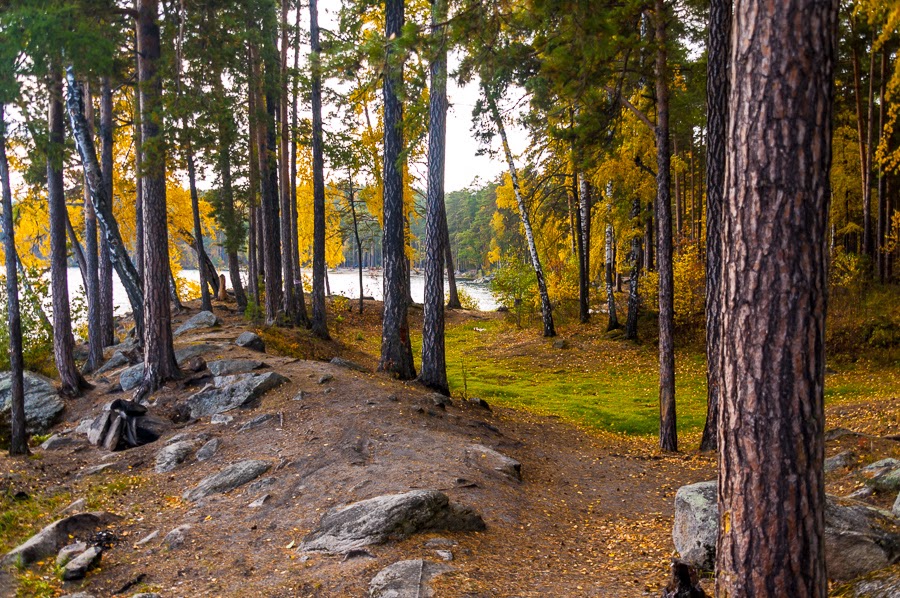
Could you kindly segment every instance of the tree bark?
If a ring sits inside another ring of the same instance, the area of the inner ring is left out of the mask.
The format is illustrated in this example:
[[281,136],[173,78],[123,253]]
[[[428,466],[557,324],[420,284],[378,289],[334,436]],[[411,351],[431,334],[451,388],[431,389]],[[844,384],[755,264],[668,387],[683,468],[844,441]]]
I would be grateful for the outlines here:
[[719,596],[824,598],[828,592],[824,554],[824,351],[827,287],[827,222],[829,210],[834,68],[838,1],[786,0],[777,3],[737,2],[734,10],[727,142],[723,239],[721,400],[719,424],[719,535],[717,551],[717,588]]
[[47,186],[49,210],[51,285],[52,302],[53,348],[55,362],[60,380],[60,394],[67,397],[78,397],[87,384],[76,366],[73,355],[74,347],[68,289],[66,227],[67,212],[63,179],[64,117],[61,77],[60,71],[53,69],[48,85],[49,95],[49,144],[47,150]]
[[[137,267],[138,276],[142,281],[143,277],[144,248],[143,243],[143,203],[142,180],[142,134],[141,130],[142,110],[141,112],[139,85],[135,82],[134,91],[134,104],[135,110],[134,117],[135,183],[135,227],[136,235],[134,261]],[[136,27],[135,30],[135,43],[137,50],[135,57],[135,71],[139,69],[139,59],[141,52]],[[135,0],[135,9],[139,1]]]
[[14,239],[13,210],[9,171],[6,149],[6,129],[4,104],[0,102],[0,187],[2,187],[2,238],[5,257],[7,307],[7,322],[9,338],[10,376],[10,438],[9,455],[29,455],[26,429],[24,396],[24,371],[23,348],[18,289],[17,257]]
[[413,379],[416,375],[413,359],[407,314],[408,309],[405,243],[405,220],[403,196],[402,165],[403,138],[402,124],[403,118],[401,101],[397,89],[403,85],[403,65],[398,59],[397,38],[401,37],[404,20],[404,0],[385,0],[385,39],[390,40],[387,46],[386,67],[383,79],[384,113],[383,222],[383,273],[384,307],[381,353],[378,369],[392,374],[401,379]]
[[322,93],[318,18],[317,4],[316,0],[310,0],[310,24],[312,84],[311,94],[312,106],[313,191],[314,221],[312,279],[312,332],[321,339],[329,339],[326,317],[324,286],[326,270],[325,253],[326,233],[323,140],[321,94]]
[[607,299],[608,317],[607,332],[621,327],[620,326],[617,316],[614,292],[614,275],[615,261],[614,257],[615,239],[613,226],[611,222],[607,222],[605,240],[606,245],[605,250],[605,283]]
[[[111,246],[106,234],[101,234],[99,241],[98,272],[99,276],[101,332],[102,346],[110,346],[116,342],[115,335],[113,285],[113,260]],[[102,180],[108,197],[113,201],[113,142],[113,108],[112,91],[109,79],[104,76],[101,80],[100,115],[101,163]],[[140,145],[136,139],[136,149]],[[142,224],[138,231],[142,232]]]
[[73,69],[69,67],[67,71],[67,109],[76,146],[80,156],[101,233],[106,240],[110,250],[110,258],[129,299],[133,314],[138,342],[142,344],[144,325],[142,281],[128,255],[113,213],[112,198],[104,181],[93,140],[89,135],[84,113],[82,93],[80,86],[76,81]]
[[[311,324],[306,307],[305,294],[302,279],[302,270],[299,257],[298,217],[297,194],[297,151],[298,119],[297,110],[299,98],[299,76],[293,77],[291,110],[292,114],[291,155],[290,177],[291,183],[291,216],[292,256],[294,267],[294,291],[297,301],[297,315],[299,324],[306,328],[310,328]],[[295,35],[293,68],[296,74],[299,69],[300,41],[300,34]],[[300,31],[301,10],[297,9],[296,14],[295,31]]]
[[[104,336],[101,309],[99,270],[99,253],[96,214],[91,200],[89,188],[85,178],[83,193],[84,239],[83,258],[79,261],[84,263],[82,275],[87,302],[88,314],[88,337],[89,351],[88,358],[82,369],[84,373],[91,373],[103,364],[103,349],[106,345]],[[85,115],[90,135],[93,122],[93,104],[88,86],[85,85]],[[73,247],[78,248],[73,229],[71,233]],[[67,219],[67,228],[71,228],[71,224]]]
[[[866,140],[866,127],[865,118],[862,107],[862,96],[861,79],[862,75],[858,45],[855,43],[851,43],[851,61],[853,69],[854,89],[854,98],[855,102],[857,131],[859,147],[860,161],[861,191],[864,198],[866,192],[868,165],[867,159],[868,155]],[[854,28],[855,22],[851,16],[851,32]]]
[[526,239],[533,268],[535,272],[541,300],[543,331],[543,337],[552,337],[556,336],[555,328],[552,313],[552,308],[547,290],[542,267],[537,251],[533,231],[524,200],[521,194],[513,155],[510,149],[504,125],[495,100],[487,86],[482,84],[484,95],[488,103],[494,123],[498,129],[501,139],[521,220],[525,231]]
[[[878,164],[877,192],[878,209],[877,228],[875,243],[876,260],[875,264],[879,282],[884,285],[886,269],[887,254],[884,250],[887,228],[886,224],[891,215],[887,212],[886,191],[886,179],[881,163]],[[883,47],[881,52],[879,102],[878,139],[880,144],[884,137],[886,89],[888,70],[888,49]]]
[[590,313],[590,284],[591,218],[592,196],[592,186],[583,172],[580,176],[579,210],[580,260],[579,265],[581,273],[579,277],[579,290],[580,310],[583,323],[589,321]]
[[638,340],[638,319],[640,303],[639,286],[639,281],[643,259],[642,254],[642,239],[640,233],[641,201],[637,196],[633,199],[630,217],[634,228],[629,255],[630,269],[628,308],[625,332],[625,338],[631,340]]
[[675,396],[674,329],[672,230],[670,191],[669,101],[667,52],[666,12],[664,0],[655,0],[656,66],[657,123],[656,128],[657,163],[657,263],[659,275],[659,345],[660,367],[659,399],[660,407],[660,448],[664,451],[677,451],[677,438]]
[[279,61],[280,75],[278,90],[279,137],[278,170],[280,183],[279,192],[281,217],[280,222],[282,282],[282,308],[286,320],[293,324],[299,323],[294,295],[294,254],[296,250],[293,246],[294,239],[291,233],[291,192],[289,187],[290,169],[288,162],[290,156],[289,141],[288,98],[287,50],[289,43],[288,24],[287,17],[290,0],[282,0],[281,28],[282,34],[281,52]]
[[871,195],[872,187],[871,183],[872,173],[874,117],[874,89],[875,67],[875,54],[874,47],[870,47],[870,53],[868,101],[866,139],[866,159],[865,184],[863,196],[863,251],[870,261],[870,269],[875,259],[875,247],[872,222]]
[[161,85],[158,67],[160,56],[160,30],[158,22],[158,0],[139,0],[138,17],[138,34],[142,51],[139,63],[140,102],[142,109],[142,139],[144,246],[144,322],[144,365],[143,380],[137,395],[143,396],[158,389],[167,381],[180,375],[174,354],[169,299],[169,283],[168,236],[166,203],[165,152],[163,135]]
[[248,151],[248,210],[249,214],[248,239],[248,283],[250,296],[257,310],[261,310],[261,299],[259,290],[261,271],[261,264],[259,248],[258,222],[260,201],[257,194],[260,190],[258,148],[258,136],[257,125],[259,117],[257,104],[258,72],[256,65],[258,58],[252,45],[248,50],[248,130],[249,134]]
[[219,146],[218,163],[221,179],[222,207],[226,223],[225,230],[225,247],[228,259],[229,274],[239,311],[243,312],[247,306],[247,300],[240,275],[240,265],[238,257],[238,252],[242,243],[243,232],[241,220],[235,209],[231,162],[231,151],[234,140],[234,117],[229,113],[222,115],[219,125]]
[[444,231],[446,224],[442,221],[444,198],[447,98],[446,93],[447,75],[446,51],[443,25],[447,15],[447,0],[432,0],[431,13],[432,34],[437,50],[430,67],[428,175],[425,242],[426,248],[423,333],[422,348],[422,364],[419,380],[425,386],[449,397],[449,385],[447,380],[444,329]]
[[717,449],[717,432],[721,338],[720,321],[721,315],[722,247],[721,243],[722,213],[724,202],[725,162],[725,148],[728,113],[728,46],[731,33],[732,0],[712,0],[710,6],[707,60],[707,197],[706,214],[707,220],[706,243],[706,342],[707,364],[707,415],[700,446],[700,451],[712,451]]
[[363,314],[364,302],[363,269],[363,251],[359,232],[358,221],[355,206],[355,193],[352,175],[348,167],[349,205],[351,212],[354,236],[357,249],[357,253],[359,285],[359,313]]
[[[196,172],[192,147],[190,141],[187,141],[186,153],[193,224],[193,237],[192,244],[197,255],[199,274],[200,278],[201,306],[202,311],[212,311],[211,295],[207,283],[218,288],[218,277],[213,266],[210,271],[211,262],[207,265],[208,257],[204,249],[199,208],[199,199],[196,184]],[[183,124],[186,133],[186,128]]]
[[444,223],[443,240],[446,270],[448,282],[448,301],[446,307],[449,309],[462,309],[457,287],[454,263],[449,234],[449,225],[447,215],[445,202],[441,204],[442,215],[442,222]]

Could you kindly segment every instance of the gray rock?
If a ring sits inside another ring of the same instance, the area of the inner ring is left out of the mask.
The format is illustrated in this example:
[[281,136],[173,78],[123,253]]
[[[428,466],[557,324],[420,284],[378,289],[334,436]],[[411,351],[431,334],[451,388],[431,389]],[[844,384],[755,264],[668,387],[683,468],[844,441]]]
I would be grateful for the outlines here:
[[421,559],[396,562],[382,570],[369,583],[369,597],[374,598],[428,598],[434,595],[433,589],[429,585],[432,579],[441,574],[453,570],[449,566]]
[[863,486],[850,494],[846,497],[855,500],[864,500],[872,496],[875,492],[875,490],[869,486]]
[[109,428],[102,443],[103,448],[109,451],[115,451],[119,444],[119,442],[124,431],[126,422],[125,415],[123,414],[112,413],[110,420]]
[[131,598],[161,598],[160,594],[153,592],[141,592],[133,595]]
[[155,469],[156,473],[166,473],[172,471],[187,458],[193,449],[194,443],[186,440],[177,442],[167,445],[157,452],[156,457]]
[[139,386],[143,378],[143,371],[144,367],[143,362],[129,367],[122,371],[119,376],[119,382],[123,391],[129,391]]
[[246,405],[270,390],[289,380],[274,371],[260,374],[247,374],[214,378],[214,383],[189,397],[186,402],[192,419],[223,412]]
[[223,376],[250,372],[261,367],[263,365],[262,361],[243,359],[224,359],[212,361],[207,363],[207,367],[211,374],[215,376]]
[[854,598],[897,598],[900,594],[900,575],[896,572],[887,572],[871,578],[868,576],[864,579],[855,582],[851,584],[850,593],[842,593],[841,596],[851,596]]
[[271,496],[268,494],[264,494],[252,502],[247,506],[250,508],[261,508],[264,504]]
[[85,542],[76,542],[63,547],[58,553],[56,559],[56,564],[59,568],[65,565],[76,556],[87,550],[88,546]]
[[137,548],[141,547],[147,544],[155,539],[159,536],[159,530],[155,530],[141,539],[136,542],[134,546]]
[[567,349],[569,346],[568,342],[564,339],[560,339],[553,342],[553,348],[558,349]]
[[80,421],[78,425],[75,429],[74,434],[87,435],[93,422],[93,418],[85,418]]
[[245,491],[245,494],[256,494],[263,490],[269,490],[276,484],[277,480],[275,477],[269,476],[250,483]]
[[262,414],[248,421],[242,425],[238,428],[238,432],[242,432],[250,430],[262,426],[276,417],[272,414]]
[[197,452],[196,457],[197,461],[205,461],[213,457],[219,448],[220,442],[218,438],[212,438],[203,445]]
[[92,546],[67,563],[64,568],[62,574],[63,581],[70,581],[83,579],[88,571],[98,565],[102,557],[102,550],[96,546]]
[[95,595],[85,592],[78,592],[76,593],[63,595],[61,598],[95,598]]
[[115,466],[117,463],[105,463],[85,468],[80,472],[80,477],[95,475]]
[[339,357],[335,357],[331,359],[330,363],[334,365],[355,371],[365,373],[369,373],[372,371],[370,369],[362,365],[349,360]]
[[870,474],[878,474],[900,467],[900,461],[892,458],[885,458],[867,465],[861,469],[862,472]]
[[217,326],[222,324],[222,320],[210,311],[201,311],[188,319],[174,331],[174,336],[179,336],[190,331]]
[[675,493],[675,515],[673,529],[673,543],[682,560],[699,569],[710,571],[714,569],[718,511],[717,506],[717,482],[715,480],[683,486]]
[[239,335],[235,341],[235,344],[241,347],[260,352],[265,352],[265,343],[258,335],[252,332],[246,331]]
[[200,343],[193,343],[185,346],[179,349],[175,350],[175,357],[179,367],[189,360],[209,352],[221,350],[221,346],[216,344]]
[[[829,576],[833,579],[851,579],[900,561],[900,523],[888,513],[853,500],[826,495],[825,516],[825,555]],[[673,542],[682,559],[690,565],[709,571],[714,567],[717,526],[716,481],[709,481],[682,487],[676,495],[675,524],[673,530]]]
[[520,462],[484,445],[477,444],[468,446],[465,450],[466,461],[480,468],[497,472],[510,478],[521,481],[521,466]]
[[846,468],[853,464],[856,458],[855,454],[851,451],[844,451],[826,459],[824,463],[824,469],[826,473],[830,473],[840,469]]
[[833,579],[852,579],[900,561],[900,523],[886,512],[852,500],[826,496],[825,515],[825,555],[828,574]]
[[447,409],[445,408],[452,405],[452,401],[449,397],[444,395],[440,393],[433,393],[429,395],[434,405],[442,409]]
[[900,494],[898,494],[897,498],[894,503],[892,508],[892,512],[894,516],[900,518]]
[[5,555],[0,561],[0,565],[5,565],[17,563],[27,565],[57,553],[62,547],[70,543],[70,537],[92,533],[99,527],[118,518],[113,515],[102,512],[91,512],[72,515],[56,521],[43,529],[28,540]]
[[130,358],[121,350],[117,350],[110,359],[94,372],[95,375],[99,375],[111,370],[130,364]]
[[459,544],[455,541],[450,539],[440,537],[430,539],[424,543],[424,548],[451,548],[456,546]]
[[212,494],[226,492],[242,485],[255,479],[267,471],[270,467],[269,462],[258,460],[246,460],[228,466],[217,473],[204,479],[194,488],[185,492],[182,497],[186,500],[195,501]]
[[[43,434],[57,422],[65,406],[51,380],[38,374],[26,371],[24,375],[24,402],[27,433],[34,434]],[[10,409],[10,394],[11,378],[8,372],[0,373],[0,420],[8,420]]]
[[74,501],[59,511],[59,514],[74,513],[81,512],[85,508],[86,502],[85,498],[81,498]]
[[190,524],[183,524],[170,531],[163,539],[163,544],[170,550],[176,549],[182,546],[185,541],[187,533],[192,527]]
[[452,561],[454,557],[452,552],[449,550],[435,550],[436,554],[444,561]]
[[475,406],[491,411],[490,405],[483,399],[475,397],[469,398],[468,402],[474,406]]
[[229,415],[219,413],[211,415],[213,416],[209,419],[211,424],[221,424],[226,425],[232,422],[234,418]]
[[324,374],[320,376],[318,380],[318,384],[324,384],[334,380],[334,376],[330,374]]
[[305,551],[316,551],[340,553],[374,544],[381,544],[391,540],[401,540],[417,532],[442,530],[459,531],[476,531],[486,529],[481,517],[470,508],[451,504],[446,494],[432,490],[416,490],[405,494],[385,495],[330,510],[322,519],[316,529],[304,538],[301,549]]
[[166,439],[164,444],[167,445],[182,441],[188,438],[190,434],[184,433],[174,434],[171,438]]
[[867,481],[867,484],[877,491],[888,493],[900,492],[900,466],[878,475]]
[[57,450],[78,444],[84,442],[73,436],[68,435],[64,436],[59,434],[54,434],[40,445],[40,448],[44,450]]

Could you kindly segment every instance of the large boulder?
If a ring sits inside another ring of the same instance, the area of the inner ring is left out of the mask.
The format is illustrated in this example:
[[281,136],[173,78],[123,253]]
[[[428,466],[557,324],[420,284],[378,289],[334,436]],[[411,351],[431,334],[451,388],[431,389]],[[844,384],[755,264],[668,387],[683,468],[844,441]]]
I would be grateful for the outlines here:
[[867,484],[875,490],[879,492],[891,493],[900,492],[900,464],[894,468],[888,470],[868,480]]
[[446,494],[432,490],[417,490],[402,494],[386,495],[331,509],[322,519],[316,529],[304,538],[300,550],[343,553],[366,546],[405,538],[415,533],[432,530],[469,531],[485,530],[485,524],[481,517],[470,508],[450,503]]
[[[900,561],[900,522],[889,513],[850,499],[826,495],[825,516],[825,554],[828,573],[832,579],[851,579]],[[685,562],[700,569],[711,570],[714,566],[717,529],[716,481],[709,481],[680,488],[676,495],[675,523],[673,529],[674,546]]]
[[[208,352],[220,349],[219,345],[203,343],[196,343],[178,349],[174,352],[177,365],[182,366],[193,358]],[[119,381],[123,391],[128,391],[136,387],[142,382],[144,365],[140,362],[122,371],[119,376]]]
[[214,378],[213,384],[207,386],[187,399],[186,403],[192,419],[223,412],[249,404],[266,392],[288,381],[285,377],[272,371],[259,374],[248,374],[218,377]]
[[213,376],[223,376],[232,375],[250,372],[259,368],[263,365],[261,361],[245,359],[225,359],[208,362],[207,367]]
[[246,460],[227,466],[219,472],[204,479],[194,488],[185,492],[182,497],[186,500],[196,501],[212,494],[227,492],[257,478],[270,468],[270,463],[259,460]]
[[[38,374],[26,371],[24,375],[24,395],[26,426],[27,430],[30,434],[43,434],[56,423],[64,408],[64,404],[51,380]],[[9,419],[11,387],[11,376],[9,372],[0,373],[0,420]]]
[[186,459],[193,449],[194,443],[188,440],[175,442],[164,447],[157,452],[156,457],[155,469],[156,473],[166,473],[173,470]]
[[174,331],[174,336],[178,336],[187,332],[203,328],[207,328],[221,325],[223,321],[210,311],[201,311],[188,319]]
[[77,514],[58,520],[44,528],[28,540],[5,555],[0,561],[0,565],[18,564],[23,565],[28,565],[41,559],[57,554],[60,549],[70,543],[72,537],[84,536],[93,533],[97,528],[107,524],[117,517],[106,512],[88,512]]
[[235,341],[236,345],[255,351],[261,352],[265,352],[265,342],[256,334],[249,331],[245,331],[238,336]]
[[714,569],[718,511],[717,504],[717,481],[702,482],[680,487],[675,496],[675,518],[673,528],[673,538],[674,544],[682,560],[697,568],[710,571]]
[[479,468],[495,472],[514,480],[521,481],[521,466],[520,462],[484,445],[476,444],[468,446],[465,450],[466,461],[471,464]]
[[429,598],[435,594],[429,584],[433,578],[453,569],[446,565],[421,559],[416,559],[397,562],[381,570],[371,581],[369,587],[370,598]]

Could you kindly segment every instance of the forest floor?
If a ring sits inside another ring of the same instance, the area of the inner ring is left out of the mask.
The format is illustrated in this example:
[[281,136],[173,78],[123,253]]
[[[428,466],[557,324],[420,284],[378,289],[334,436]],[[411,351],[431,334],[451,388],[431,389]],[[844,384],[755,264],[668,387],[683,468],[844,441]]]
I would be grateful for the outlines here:
[[[156,443],[111,454],[84,444],[20,459],[0,458],[0,555],[55,519],[69,502],[84,497],[90,510],[108,510],[123,517],[112,528],[115,544],[104,553],[101,566],[81,582],[61,583],[50,559],[0,579],[0,595],[53,596],[84,590],[100,597],[155,591],[164,596],[363,596],[373,575],[396,560],[438,557],[425,542],[438,536],[454,540],[452,571],[434,580],[436,596],[655,596],[666,581],[672,547],[673,498],[679,486],[715,477],[715,456],[696,452],[704,416],[705,376],[700,351],[684,348],[679,354],[679,429],[683,453],[661,454],[655,441],[656,351],[652,344],[634,345],[602,331],[601,324],[563,326],[556,341],[506,323],[500,314],[448,312],[448,369],[455,402],[443,411],[422,387],[373,373],[360,373],[326,363],[336,355],[375,369],[380,339],[379,304],[368,301],[364,313],[332,312],[333,341],[315,341],[306,330],[258,329],[242,320],[227,303],[214,306],[224,325],[178,336],[177,345],[206,342],[218,346],[203,359],[258,359],[289,379],[250,409],[230,412],[236,419],[226,426],[210,424],[208,417],[177,426]],[[483,532],[428,533],[368,549],[372,556],[350,559],[297,552],[296,547],[329,507],[413,489],[438,489],[482,514],[488,528]],[[900,443],[873,438],[900,432],[900,367],[864,362],[835,364],[828,377],[828,428],[842,426],[871,436],[845,436],[828,443],[828,456],[852,447],[861,460],[900,456]],[[192,504],[181,493],[230,462],[251,458],[271,462],[266,486],[250,485]],[[177,433],[192,439],[219,437],[222,447],[208,462],[190,459],[169,474],[153,473],[154,457],[166,439]],[[96,416],[111,399],[128,396],[115,390],[118,372],[92,380],[96,387],[81,399],[70,402],[59,430],[73,428],[81,419]],[[522,483],[474,466],[463,455],[471,443],[488,445],[522,462]],[[158,405],[174,405],[199,389],[188,379],[168,385],[155,396]],[[246,329],[257,330],[267,342],[267,356],[235,346],[232,341]],[[839,471],[828,478],[828,490],[844,496],[860,483]],[[159,540],[181,524],[191,524],[183,546],[169,551]],[[266,412],[277,416],[264,425],[238,433],[242,424]],[[421,309],[411,309],[411,329],[420,329]],[[156,529],[160,538],[139,547],[135,543]],[[271,496],[259,509],[247,506],[264,492]],[[486,398],[490,411],[464,399]],[[87,469],[106,462],[113,465],[93,475]],[[875,504],[890,507],[887,497],[875,497]],[[175,317],[176,326],[196,310]]]

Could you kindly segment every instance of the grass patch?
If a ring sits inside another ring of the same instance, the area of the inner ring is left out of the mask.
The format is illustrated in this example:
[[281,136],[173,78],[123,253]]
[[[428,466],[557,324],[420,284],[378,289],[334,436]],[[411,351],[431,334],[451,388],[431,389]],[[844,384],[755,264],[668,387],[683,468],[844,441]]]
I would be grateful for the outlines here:
[[4,554],[27,539],[41,528],[51,522],[52,515],[71,501],[71,495],[66,492],[50,496],[40,495],[30,495],[26,498],[16,498],[15,494],[8,490],[0,495],[0,554]]

